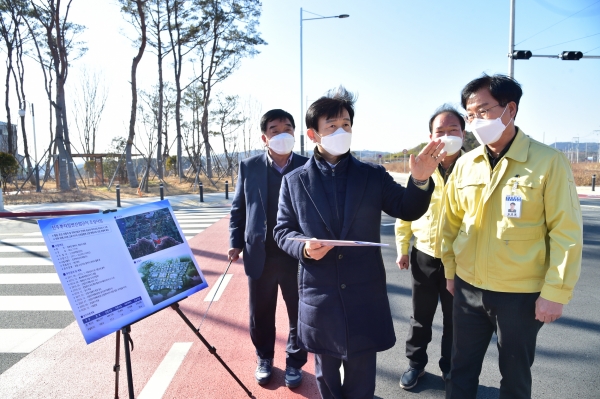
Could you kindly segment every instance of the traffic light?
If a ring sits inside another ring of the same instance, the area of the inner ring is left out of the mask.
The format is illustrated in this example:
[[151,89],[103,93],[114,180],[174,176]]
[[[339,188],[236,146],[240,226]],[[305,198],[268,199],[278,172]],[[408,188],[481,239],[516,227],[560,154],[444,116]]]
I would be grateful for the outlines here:
[[584,54],[580,51],[564,51],[558,56],[563,60],[578,60],[582,58]]
[[512,56],[513,59],[523,59],[527,60],[532,57],[532,52],[528,50],[515,50],[517,51],[513,51]]

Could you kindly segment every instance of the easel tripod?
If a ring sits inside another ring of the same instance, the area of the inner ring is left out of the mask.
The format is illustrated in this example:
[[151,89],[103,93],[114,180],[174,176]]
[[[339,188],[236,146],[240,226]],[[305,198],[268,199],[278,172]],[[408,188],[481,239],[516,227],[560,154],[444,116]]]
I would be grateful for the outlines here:
[[[120,333],[122,333],[124,342],[127,378],[129,399],[135,399],[132,374],[131,357],[131,351],[133,348],[133,342],[130,336],[131,326],[129,325],[116,332],[116,361],[113,369],[116,378],[115,383],[115,399],[119,399],[118,392],[118,382],[120,367],[119,363],[120,349]],[[178,301],[170,305],[170,306],[184,321],[190,328],[198,338],[206,347],[210,353],[216,357],[216,358],[234,379],[244,390],[249,397],[252,397],[252,393],[248,389],[216,352],[216,348],[211,345],[194,326],[180,308]]]

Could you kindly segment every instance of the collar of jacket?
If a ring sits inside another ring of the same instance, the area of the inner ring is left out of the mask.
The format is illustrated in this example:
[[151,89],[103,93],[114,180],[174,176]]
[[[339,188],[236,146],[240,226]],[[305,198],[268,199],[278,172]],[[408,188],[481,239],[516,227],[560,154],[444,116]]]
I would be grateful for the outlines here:
[[[514,139],[509,150],[504,156],[506,158],[510,158],[516,161],[521,162],[526,162],[531,140],[524,132],[516,126],[517,131]],[[479,153],[474,159],[474,161],[481,157],[486,157],[485,151],[485,147],[486,146],[482,145],[476,149]]]
[[336,172],[341,173],[347,169],[348,161],[350,158],[350,151],[340,156],[338,163],[332,168],[330,165],[320,153],[317,146],[315,146],[314,153],[314,157],[317,162],[316,163],[317,166],[322,173],[327,175],[331,173],[331,171],[335,169]]

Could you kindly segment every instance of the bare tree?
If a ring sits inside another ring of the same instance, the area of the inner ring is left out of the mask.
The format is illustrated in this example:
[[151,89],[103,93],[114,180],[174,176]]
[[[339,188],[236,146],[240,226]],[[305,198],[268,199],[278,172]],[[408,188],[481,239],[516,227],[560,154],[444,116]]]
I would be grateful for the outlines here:
[[243,123],[241,127],[241,136],[243,153],[245,158],[251,156],[253,149],[258,147],[258,143],[261,143],[260,138],[260,128],[259,123],[262,112],[262,104],[252,97],[248,97],[243,103],[241,107],[243,116]]
[[12,155],[16,154],[16,147],[13,142],[14,133],[12,128],[13,126],[11,115],[10,100],[10,78],[13,73],[13,54],[15,49],[17,38],[18,23],[12,18],[11,11],[12,5],[4,1],[0,2],[0,34],[6,47],[6,66],[5,89],[5,105],[7,122],[8,142],[8,153]]
[[95,154],[96,137],[98,129],[107,99],[108,93],[101,74],[94,72],[90,73],[87,69],[83,69],[79,86],[74,89],[73,115],[75,123],[84,152],[88,154]]
[[[60,187],[62,191],[69,190],[77,185],[72,162],[69,162],[71,149],[68,128],[65,95],[65,86],[68,75],[69,55],[74,50],[78,50],[79,54],[75,54],[75,59],[87,50],[87,49],[73,39],[84,30],[83,26],[68,22],[69,12],[72,0],[68,0],[64,12],[61,8],[62,4],[61,0],[31,0],[32,8],[30,14],[42,27],[47,48],[50,54],[51,70],[56,78],[55,87],[56,92],[54,100],[49,96],[55,115],[55,128],[54,137],[59,156],[59,173]],[[37,41],[35,41],[36,48],[41,65],[47,65],[42,57]]]
[[237,137],[237,133],[239,129],[243,124],[244,120],[238,108],[239,96],[226,96],[219,94],[216,98],[215,108],[211,113],[214,126],[218,129],[216,133],[221,137],[223,145],[223,149],[227,162],[227,174],[232,176],[234,161],[233,157],[237,157],[236,151],[238,142]]
[[201,37],[210,37],[208,41],[198,46],[200,72],[197,78],[203,90],[203,112],[201,122],[201,129],[205,146],[207,175],[212,178],[212,170],[209,140],[209,108],[213,87],[227,78],[238,68],[242,59],[258,54],[257,46],[267,44],[256,30],[261,12],[261,4],[259,0],[194,0],[195,6],[202,16],[199,25],[203,30]]
[[149,25],[147,42],[149,46],[156,51],[158,72],[158,80],[157,121],[156,125],[157,133],[157,143],[156,156],[159,178],[163,178],[163,118],[164,94],[163,59],[170,53],[171,49],[168,45],[168,40],[165,44],[162,37],[162,33],[166,31],[168,24],[166,18],[166,12],[165,8],[168,0],[150,0],[148,10]]
[[137,68],[143,56],[147,41],[146,8],[147,0],[120,0],[122,7],[122,11],[129,16],[132,24],[137,28],[140,33],[138,51],[132,61],[131,74],[131,84],[132,100],[129,127],[129,134],[126,147],[126,159],[127,171],[130,187],[135,188],[139,185],[137,179],[131,156],[131,152],[135,135],[135,128],[138,98],[137,97]]

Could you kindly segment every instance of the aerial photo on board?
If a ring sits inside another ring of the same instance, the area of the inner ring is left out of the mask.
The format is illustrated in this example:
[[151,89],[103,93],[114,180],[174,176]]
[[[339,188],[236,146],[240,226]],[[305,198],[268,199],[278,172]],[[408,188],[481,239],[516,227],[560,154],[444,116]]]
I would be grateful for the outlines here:
[[192,260],[189,256],[182,256],[180,257],[145,261],[139,264],[138,268],[138,272],[153,303],[155,305],[204,282],[199,274]]
[[121,218],[116,220],[118,227],[133,260],[183,243],[177,225],[168,208],[163,208],[158,210]]

